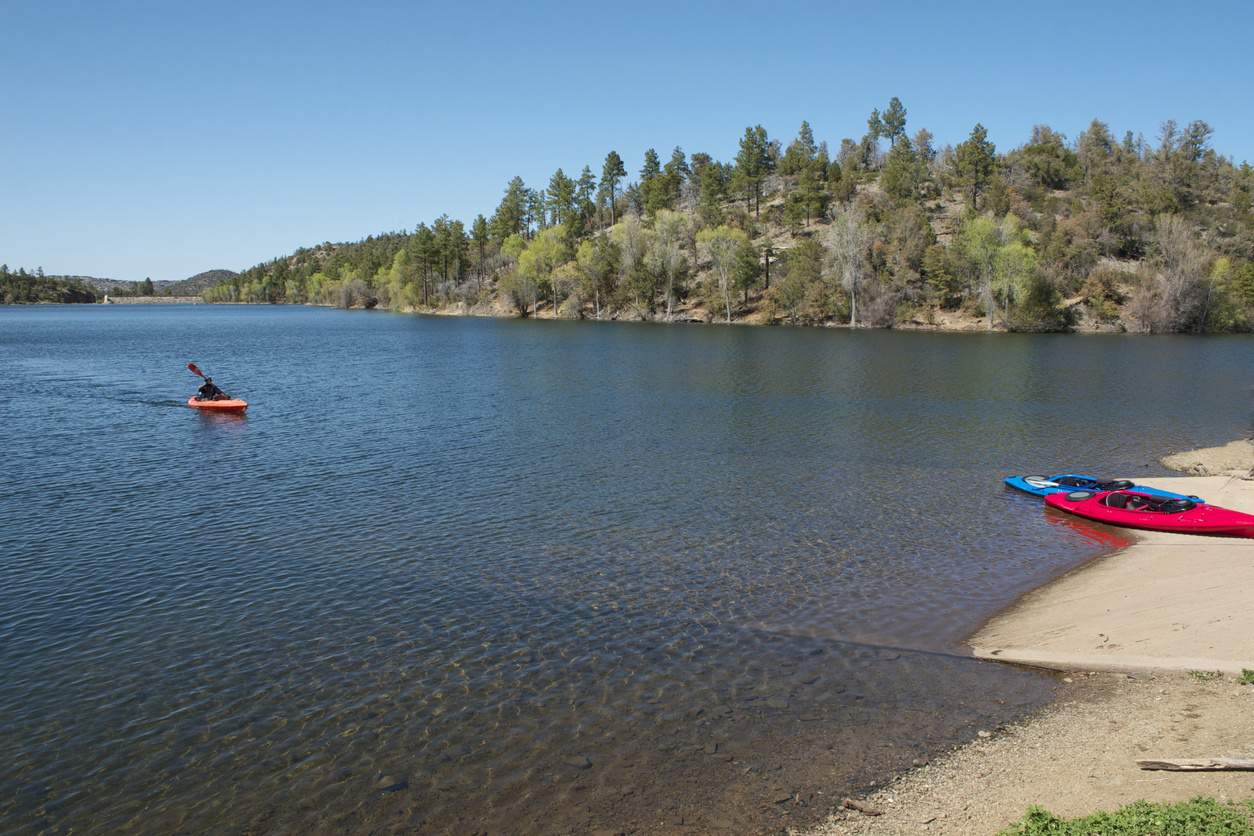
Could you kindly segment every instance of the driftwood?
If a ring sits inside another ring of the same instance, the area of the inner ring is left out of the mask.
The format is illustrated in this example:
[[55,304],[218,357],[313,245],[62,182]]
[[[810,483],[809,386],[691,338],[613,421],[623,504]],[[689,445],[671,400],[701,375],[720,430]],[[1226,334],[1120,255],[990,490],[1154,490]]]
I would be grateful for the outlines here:
[[883,814],[880,810],[874,808],[864,803],[851,798],[845,798],[842,803],[842,807],[857,811],[868,816],[879,816]]
[[1227,758],[1215,757],[1216,758],[1190,759],[1138,760],[1137,764],[1142,770],[1189,771],[1254,771],[1254,759]]

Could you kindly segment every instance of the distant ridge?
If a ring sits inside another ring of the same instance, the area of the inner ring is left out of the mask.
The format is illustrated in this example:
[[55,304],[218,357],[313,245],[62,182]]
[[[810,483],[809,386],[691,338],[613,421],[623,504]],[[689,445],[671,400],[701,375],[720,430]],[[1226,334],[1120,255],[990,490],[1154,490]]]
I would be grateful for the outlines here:
[[225,269],[211,269],[179,281],[155,283],[159,288],[161,292],[177,296],[188,296],[199,295],[207,288],[235,277],[238,273]]
[[[200,295],[204,289],[232,278],[237,275],[234,271],[223,269],[211,269],[181,280],[157,280],[153,282],[154,289],[161,295],[186,296]],[[100,292],[109,293],[119,290],[131,291],[136,283],[129,281],[80,275],[55,275],[47,278],[63,281],[85,284]]]

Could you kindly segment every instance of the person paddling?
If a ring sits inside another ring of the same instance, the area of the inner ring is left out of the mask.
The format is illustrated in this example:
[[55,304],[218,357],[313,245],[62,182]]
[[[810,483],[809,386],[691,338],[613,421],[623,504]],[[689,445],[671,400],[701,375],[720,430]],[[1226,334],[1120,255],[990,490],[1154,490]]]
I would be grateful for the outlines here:
[[197,400],[208,401],[229,400],[230,396],[220,389],[213,381],[212,377],[206,377],[204,384],[198,389]]
[[198,401],[212,401],[231,400],[230,396],[223,391],[214,383],[212,378],[206,375],[193,363],[187,363],[188,370],[200,377],[204,380],[204,384],[199,388],[197,394],[194,399]]

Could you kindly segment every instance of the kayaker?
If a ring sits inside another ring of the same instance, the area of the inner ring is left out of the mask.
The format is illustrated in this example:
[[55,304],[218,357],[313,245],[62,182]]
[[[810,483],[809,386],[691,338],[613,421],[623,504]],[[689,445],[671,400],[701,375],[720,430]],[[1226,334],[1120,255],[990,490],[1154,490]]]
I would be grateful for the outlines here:
[[231,398],[216,385],[211,377],[206,377],[204,383],[198,390],[197,399],[204,401],[227,400]]

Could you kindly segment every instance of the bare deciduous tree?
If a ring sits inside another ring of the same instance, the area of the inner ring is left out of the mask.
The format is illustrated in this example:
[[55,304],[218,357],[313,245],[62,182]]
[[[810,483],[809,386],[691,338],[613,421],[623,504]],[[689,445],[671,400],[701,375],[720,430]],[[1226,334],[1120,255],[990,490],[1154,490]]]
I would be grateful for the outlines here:
[[650,270],[666,279],[666,313],[668,321],[672,318],[676,282],[688,266],[687,252],[692,249],[693,222],[691,217],[682,213],[660,208],[654,220],[654,235],[650,241],[646,255]]
[[1211,289],[1208,271],[1211,257],[1184,220],[1177,215],[1162,215],[1155,219],[1155,255],[1151,263],[1151,273],[1145,277],[1131,299],[1130,316],[1136,329],[1152,333],[1174,333],[1187,330],[1199,330],[1204,326]]
[[857,327],[857,302],[859,293],[867,272],[866,256],[873,239],[872,233],[861,210],[853,206],[838,209],[832,223],[824,232],[823,241],[833,269],[841,285],[850,296],[850,326]]

